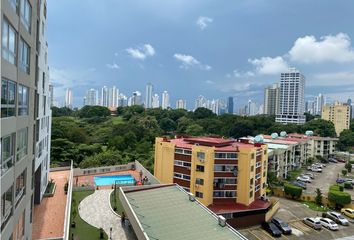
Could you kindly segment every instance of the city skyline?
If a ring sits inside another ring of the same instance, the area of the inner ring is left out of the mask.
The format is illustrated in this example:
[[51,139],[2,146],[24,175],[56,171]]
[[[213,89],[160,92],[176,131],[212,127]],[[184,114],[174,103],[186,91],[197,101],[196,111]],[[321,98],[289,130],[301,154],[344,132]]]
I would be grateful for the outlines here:
[[[353,9],[354,3],[336,4],[326,0],[318,4],[301,1],[297,3],[288,1],[270,6],[258,2],[246,1],[224,4],[202,1],[189,2],[183,1],[166,4],[160,1],[152,2],[124,2],[106,1],[99,6],[93,1],[80,2],[64,1],[48,1],[50,15],[48,32],[51,52],[49,56],[52,82],[56,89],[56,98],[63,99],[66,87],[74,90],[74,106],[81,105],[86,89],[115,85],[126,92],[141,91],[148,81],[155,86],[155,92],[167,91],[171,93],[170,103],[174,103],[180,98],[184,98],[190,103],[200,94],[208,98],[222,99],[232,96],[236,99],[237,107],[245,105],[250,98],[259,103],[263,98],[263,88],[278,80],[280,72],[289,67],[296,67],[308,78],[305,98],[310,98],[322,93],[329,99],[343,101],[354,96],[353,82],[354,54],[352,40],[354,33],[350,23],[353,17],[348,9]],[[67,24],[70,18],[75,16],[75,6],[84,8],[85,13],[74,23]],[[327,16],[339,11],[341,15],[334,26]],[[102,39],[95,36],[108,34],[105,29],[110,29],[112,37]],[[313,20],[313,12],[309,9],[316,9],[323,13]],[[85,41],[71,41],[79,36],[87,36]],[[145,28],[143,32],[130,31],[141,27]],[[131,15],[138,16],[133,22],[129,20]],[[64,34],[71,38],[59,40]],[[176,41],[181,36],[185,37],[184,41]],[[102,42],[101,47],[97,48],[97,42]],[[299,9],[289,13],[287,9]],[[63,14],[67,15],[68,19],[62,19]],[[91,34],[96,31],[101,34]]]

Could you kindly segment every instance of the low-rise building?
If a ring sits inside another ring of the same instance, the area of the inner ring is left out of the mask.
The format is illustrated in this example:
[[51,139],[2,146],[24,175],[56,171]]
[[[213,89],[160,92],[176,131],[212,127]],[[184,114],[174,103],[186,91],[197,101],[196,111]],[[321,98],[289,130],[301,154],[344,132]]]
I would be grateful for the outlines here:
[[195,195],[198,200],[218,214],[224,215],[233,226],[246,226],[259,223],[264,221],[264,216],[270,206],[269,202],[262,200],[265,196],[268,159],[268,150],[267,145],[258,143],[249,143],[248,140],[234,140],[210,137],[203,137],[199,138],[177,138],[173,139],[161,138],[156,138],[154,174],[162,183],[177,183],[187,191]]

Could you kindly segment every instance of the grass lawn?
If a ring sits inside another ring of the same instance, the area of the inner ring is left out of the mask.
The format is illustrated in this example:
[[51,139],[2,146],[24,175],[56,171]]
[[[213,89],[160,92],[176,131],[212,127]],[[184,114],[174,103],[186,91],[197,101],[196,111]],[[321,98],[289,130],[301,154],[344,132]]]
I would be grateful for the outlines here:
[[[116,207],[116,208],[115,212],[119,214],[120,216],[121,214],[124,210],[118,196],[119,194],[118,190],[117,190],[115,195],[113,190],[112,194],[111,192],[110,200],[112,208]],[[116,203],[114,198],[114,197],[116,198]]]
[[119,116],[120,117],[113,117],[111,120],[114,125],[116,125],[124,123],[124,119],[123,118]]
[[[74,228],[70,227],[70,236],[69,234],[70,240],[73,233],[76,237],[81,240],[93,240],[100,239],[100,230],[87,223],[79,216],[78,207],[80,202],[86,197],[93,193],[95,191],[82,191],[80,192],[72,192],[72,197],[73,201],[75,198],[76,206],[76,211],[77,213],[74,219],[76,223],[76,227]],[[104,235],[104,239],[108,239],[108,237],[105,232]],[[72,213],[73,212],[73,208],[72,207],[71,212]],[[72,216],[71,214],[71,218],[72,220]]]
[[319,206],[315,203],[313,202],[309,202],[306,201],[302,202],[302,203],[311,209],[315,211],[324,212],[329,211],[329,209],[327,207],[323,206]]

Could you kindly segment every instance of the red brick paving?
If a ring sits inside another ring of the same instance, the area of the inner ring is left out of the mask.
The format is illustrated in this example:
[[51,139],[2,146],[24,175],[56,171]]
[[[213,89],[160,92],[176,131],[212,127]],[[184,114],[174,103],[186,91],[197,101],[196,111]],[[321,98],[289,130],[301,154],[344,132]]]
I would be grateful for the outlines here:
[[67,181],[69,177],[70,171],[59,171],[55,172],[49,172],[49,179],[53,179],[56,184],[56,188],[54,196],[52,197],[43,198],[41,204],[34,206],[34,210],[32,238],[34,239],[38,239],[55,238],[62,237],[64,233],[64,222],[67,196],[64,192],[64,186]]

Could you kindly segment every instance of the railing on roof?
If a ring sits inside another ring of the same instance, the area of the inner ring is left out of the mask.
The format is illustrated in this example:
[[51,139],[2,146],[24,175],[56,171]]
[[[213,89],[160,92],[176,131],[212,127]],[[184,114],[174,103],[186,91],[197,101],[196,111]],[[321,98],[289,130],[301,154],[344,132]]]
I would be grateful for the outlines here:
[[63,239],[65,240],[69,240],[70,223],[71,211],[72,194],[73,182],[73,161],[71,161],[71,168],[68,181],[67,197],[65,213],[64,224],[64,232]]

